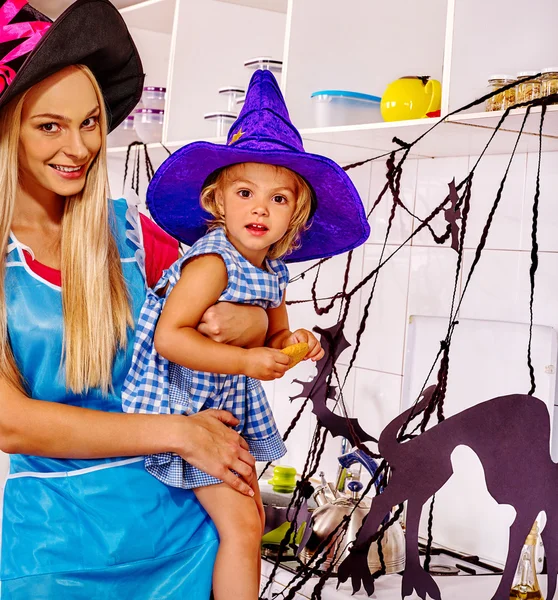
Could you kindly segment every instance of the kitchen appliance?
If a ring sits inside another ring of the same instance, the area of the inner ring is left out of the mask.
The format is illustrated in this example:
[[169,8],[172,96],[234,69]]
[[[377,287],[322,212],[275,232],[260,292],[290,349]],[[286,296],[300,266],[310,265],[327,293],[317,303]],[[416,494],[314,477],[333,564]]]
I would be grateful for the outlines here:
[[[312,514],[310,525],[312,532],[299,556],[303,563],[309,563],[317,552],[324,558],[321,568],[325,570],[331,567],[335,573],[339,564],[348,556],[350,548],[370,508],[370,502],[358,497],[364,485],[359,481],[350,481],[347,485],[351,495],[348,497],[337,493],[334,486],[323,485],[313,494],[318,507]],[[385,531],[381,544],[387,573],[396,573],[403,570],[405,563],[405,537],[400,523],[396,521]],[[361,463],[373,477],[378,467],[374,460],[358,449],[338,458],[342,467],[347,468],[356,462]],[[368,556],[368,563],[371,573],[379,570],[381,565],[378,554],[377,544],[372,544]],[[342,535],[334,536],[325,549],[322,548],[326,539],[335,530],[345,517],[349,518],[348,526]],[[329,499],[333,492],[337,497],[332,503]],[[381,492],[381,486],[376,482],[377,492]]]

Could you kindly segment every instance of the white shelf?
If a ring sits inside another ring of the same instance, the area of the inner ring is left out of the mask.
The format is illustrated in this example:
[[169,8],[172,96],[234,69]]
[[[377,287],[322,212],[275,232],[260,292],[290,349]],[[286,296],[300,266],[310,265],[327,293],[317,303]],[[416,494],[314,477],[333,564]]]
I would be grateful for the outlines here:
[[[425,119],[393,123],[376,123],[346,127],[336,127],[317,129],[307,129],[300,131],[304,139],[320,142],[370,149],[371,154],[389,152],[399,146],[392,141],[395,136],[409,144],[425,133],[437,123],[440,124],[427,134],[411,151],[411,156],[432,158],[436,157],[478,155],[483,151],[502,115],[502,112],[488,113],[483,112],[452,116],[444,121],[440,119]],[[515,142],[525,113],[525,109],[518,109],[509,115],[504,125],[498,132],[487,150],[487,154],[510,154]],[[516,152],[522,153],[538,151],[538,132],[540,117],[540,109],[531,112]],[[558,151],[558,107],[550,107],[545,118],[543,151]]]
[[119,10],[130,29],[139,29],[168,34],[172,34],[174,20],[175,8],[175,0],[146,0]]
[[[426,158],[453,156],[479,155],[487,143],[503,113],[498,112],[456,115],[447,119],[426,119],[397,122],[387,122],[301,130],[307,151],[324,154],[343,164],[354,162],[390,151],[398,147],[393,141],[394,136],[410,143],[425,133],[437,123],[440,124],[426,135],[411,152],[411,156]],[[525,114],[525,109],[518,109],[509,115],[503,128],[497,133],[486,154],[510,154]],[[521,153],[538,151],[538,131],[540,119],[540,108],[533,110],[527,121],[517,152]],[[548,107],[543,133],[543,151],[558,151],[558,106]],[[195,140],[191,139],[164,143],[171,152]],[[109,155],[126,153],[126,147],[108,149]],[[147,145],[149,150],[164,150],[160,143]],[[225,143],[226,138],[212,138],[204,140],[214,143]]]
[[288,0],[218,0],[218,1],[241,5],[253,8],[257,8],[265,10],[269,10],[275,12],[287,13]]

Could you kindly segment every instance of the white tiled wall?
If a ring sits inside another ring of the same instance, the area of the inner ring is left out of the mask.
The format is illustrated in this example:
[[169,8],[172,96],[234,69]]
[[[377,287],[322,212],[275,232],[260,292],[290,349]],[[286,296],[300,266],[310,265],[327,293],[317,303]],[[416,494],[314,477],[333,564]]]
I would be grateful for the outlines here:
[[[401,389],[408,318],[412,314],[445,317],[449,314],[457,256],[448,243],[438,246],[427,232],[422,231],[405,247],[398,251],[380,273],[366,331],[344,395],[348,412],[359,419],[365,430],[376,436],[400,410]],[[538,154],[514,157],[483,256],[470,283],[460,314],[464,318],[528,322],[530,246],[532,210]],[[536,279],[534,323],[558,328],[558,153],[544,153],[542,162],[539,231],[539,266]],[[409,160],[404,168],[400,195],[410,211],[423,218],[447,196],[448,184],[454,177],[459,184],[479,157]],[[509,161],[509,156],[484,156],[475,172],[464,259],[464,274],[468,273],[481,232]],[[351,279],[353,284],[378,264],[390,209],[388,195],[371,216],[372,233],[367,244],[354,255]],[[313,376],[312,366],[297,367],[290,378],[274,384],[273,396],[274,410],[281,428],[285,428],[302,400],[289,407],[287,397],[298,392],[298,386],[289,384],[291,379]],[[350,173],[369,210],[385,182],[385,164],[378,162]],[[289,446],[289,453],[283,462],[302,468],[316,421],[308,412]],[[319,295],[325,297],[340,289],[346,260],[338,258],[323,265],[318,285]],[[291,326],[309,328],[315,324],[329,326],[337,320],[338,310],[318,318],[309,303],[290,308]],[[406,239],[419,222],[399,209],[388,242],[386,258]],[[352,306],[346,334],[350,343],[354,345],[356,329],[371,288],[371,282],[362,290],[360,302]],[[334,478],[339,441],[329,441],[321,464],[330,479]],[[308,298],[313,275],[309,273],[304,281],[290,284],[288,298]],[[444,232],[446,223],[442,214],[432,223],[438,235]],[[343,354],[339,363],[347,365],[352,348]],[[464,282],[458,280],[458,293]]]

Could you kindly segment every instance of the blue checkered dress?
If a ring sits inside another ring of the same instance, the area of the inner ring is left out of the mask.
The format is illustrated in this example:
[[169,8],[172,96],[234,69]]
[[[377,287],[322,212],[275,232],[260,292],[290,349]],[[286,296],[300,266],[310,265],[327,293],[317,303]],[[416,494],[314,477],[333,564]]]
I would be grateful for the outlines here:
[[[123,410],[132,413],[193,414],[206,409],[215,408],[229,411],[241,421],[235,429],[243,436],[256,460],[267,461],[278,459],[287,452],[278,430],[260,381],[241,375],[226,375],[195,371],[168,361],[155,351],[153,341],[155,328],[167,297],[179,279],[184,262],[198,255],[219,254],[227,267],[228,285],[218,300],[257,305],[266,309],[278,307],[281,303],[289,276],[286,265],[281,260],[267,260],[267,271],[257,268],[241,255],[227,239],[223,229],[219,228],[210,232],[193,245],[190,250],[166,271],[153,290],[149,289],[138,321],[131,368],[124,383],[122,394]],[[162,453],[145,457],[145,466],[149,472],[168,485],[184,488],[193,488],[220,483],[217,479],[199,470],[172,453]],[[169,283],[164,298],[155,293]]]

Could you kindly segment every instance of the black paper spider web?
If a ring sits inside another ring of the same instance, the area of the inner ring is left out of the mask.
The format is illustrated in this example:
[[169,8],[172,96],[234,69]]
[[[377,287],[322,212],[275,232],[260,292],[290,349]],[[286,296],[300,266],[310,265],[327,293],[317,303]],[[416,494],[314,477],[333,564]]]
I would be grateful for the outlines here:
[[[290,399],[304,398],[304,402],[284,435],[286,441],[310,401],[317,418],[317,425],[299,483],[288,508],[291,526],[280,546],[278,559],[261,594],[262,600],[278,569],[281,554],[285,549],[291,533],[297,529],[301,509],[305,512],[309,481],[318,468],[328,432],[334,437],[343,436],[372,457],[381,458],[377,453],[373,453],[363,442],[377,441],[360,426],[357,419],[349,418],[343,398],[343,388],[354,365],[369,314],[380,270],[420,231],[427,230],[438,245],[451,239],[451,246],[458,255],[447,331],[417,399],[422,395],[427,382],[439,361],[436,385],[430,401],[423,411],[411,412],[398,437],[399,441],[405,441],[425,431],[434,412],[439,423],[444,419],[444,401],[446,396],[451,342],[457,324],[457,316],[473,274],[479,262],[506,184],[508,174],[526,123],[533,107],[541,106],[537,171],[531,234],[529,321],[529,338],[527,346],[527,361],[530,379],[530,396],[535,392],[536,385],[531,353],[535,276],[538,265],[538,213],[543,129],[547,106],[558,101],[558,94],[518,104],[514,108],[525,107],[526,111],[506,168],[475,251],[474,258],[460,295],[458,289],[463,266],[464,243],[471,203],[472,185],[476,169],[510,112],[510,107],[502,115],[482,153],[466,177],[458,184],[450,182],[447,197],[423,220],[405,206],[400,194],[403,166],[412,148],[442,122],[437,123],[413,142],[407,143],[397,138],[392,141],[400,147],[388,153],[346,166],[345,171],[387,157],[386,183],[368,214],[369,219],[390,191],[392,203],[378,266],[348,291],[352,254],[348,254],[341,291],[328,298],[326,306],[319,306],[316,290],[321,266],[330,259],[322,259],[291,280],[297,280],[316,270],[310,299],[289,301],[288,305],[311,302],[317,315],[328,314],[339,300],[339,319],[337,324],[327,329],[314,328],[320,335],[326,354],[317,366],[317,375],[308,383],[298,381],[303,391]],[[323,573],[320,568],[325,559],[319,552],[344,533],[348,523],[348,517],[318,548],[313,559],[294,576],[282,593],[272,596],[292,600],[305,583],[313,576],[318,575],[319,579],[312,594],[312,600],[320,600],[322,588],[334,569],[334,563]],[[371,281],[373,285],[367,298],[346,373],[341,383],[334,364],[342,351],[350,347],[343,334],[352,298]],[[404,210],[420,224],[413,233],[389,255],[385,257],[389,235],[398,210]],[[380,542],[386,530],[399,517],[404,507],[400,505],[390,521],[382,526],[373,539],[377,541],[381,569],[372,575],[374,580],[385,573],[385,565]],[[361,496],[366,495],[378,478],[384,486],[389,484],[389,465],[383,460],[374,477]],[[443,211],[447,224],[445,232],[438,236],[430,223]],[[462,112],[515,85],[510,84],[453,112],[448,116]],[[426,569],[428,569],[432,539],[433,498],[429,513]],[[326,405],[330,399],[340,406],[342,415],[338,415]],[[411,422],[420,416],[420,421],[409,434],[405,432]],[[371,538],[364,545],[367,549],[373,542]],[[331,385],[334,378],[338,386]]]

